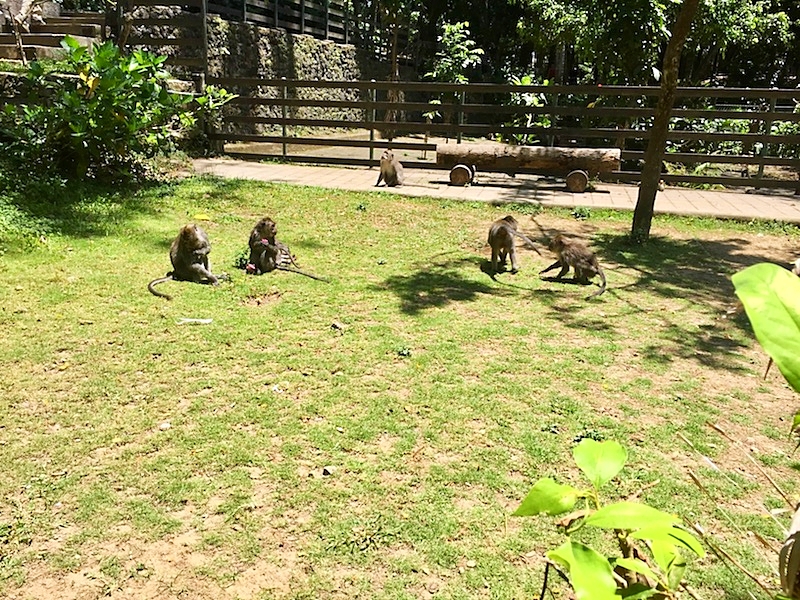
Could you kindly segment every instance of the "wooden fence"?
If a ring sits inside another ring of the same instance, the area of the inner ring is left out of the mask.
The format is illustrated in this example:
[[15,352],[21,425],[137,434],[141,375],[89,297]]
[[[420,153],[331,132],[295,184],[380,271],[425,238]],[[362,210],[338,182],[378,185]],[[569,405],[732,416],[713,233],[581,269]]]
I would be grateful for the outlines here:
[[[638,181],[659,87],[590,86],[518,86],[507,84],[448,84],[428,82],[343,82],[226,78],[211,78],[207,81],[240,95],[226,110],[222,127],[210,136],[230,153],[247,158],[268,158],[337,164],[374,165],[382,147],[421,152],[426,159],[403,161],[409,166],[432,167],[436,146],[427,137],[446,138],[452,142],[489,139],[538,145],[621,148],[623,167],[608,178],[621,181]],[[768,89],[680,88],[672,118],[663,178],[668,182],[800,189],[796,173],[800,173],[800,90]],[[432,111],[438,114],[430,122],[424,115]],[[400,96],[403,103],[389,100]]]

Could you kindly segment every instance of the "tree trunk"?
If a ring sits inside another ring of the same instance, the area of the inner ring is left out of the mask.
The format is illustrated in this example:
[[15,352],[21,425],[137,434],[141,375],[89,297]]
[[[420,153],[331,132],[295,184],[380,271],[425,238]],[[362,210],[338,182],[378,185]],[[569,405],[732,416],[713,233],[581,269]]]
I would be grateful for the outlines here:
[[451,168],[458,164],[476,167],[481,170],[512,173],[527,169],[542,175],[566,176],[570,172],[580,169],[587,172],[589,176],[611,172],[620,168],[620,150],[616,148],[570,148],[527,146],[513,146],[497,144],[465,143],[461,144],[438,144],[436,150],[437,166]]
[[684,0],[664,56],[661,90],[655,113],[654,121],[644,159],[645,163],[642,172],[642,178],[632,224],[631,237],[637,243],[644,243],[649,237],[653,217],[655,200],[661,173],[661,168],[670,116],[676,93],[681,50],[690,31],[693,18],[698,8],[699,0]]

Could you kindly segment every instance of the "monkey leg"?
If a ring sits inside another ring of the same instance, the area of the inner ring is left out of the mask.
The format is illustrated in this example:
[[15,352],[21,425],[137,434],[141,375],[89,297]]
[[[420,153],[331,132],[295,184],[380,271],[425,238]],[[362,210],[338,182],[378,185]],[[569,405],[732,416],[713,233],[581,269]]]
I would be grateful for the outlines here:
[[539,272],[541,273],[539,274],[543,274],[548,272],[556,268],[561,266],[561,264],[560,260],[558,260],[548,267]]
[[511,261],[511,273],[517,273],[519,269],[517,259],[515,246],[512,244],[509,252]]

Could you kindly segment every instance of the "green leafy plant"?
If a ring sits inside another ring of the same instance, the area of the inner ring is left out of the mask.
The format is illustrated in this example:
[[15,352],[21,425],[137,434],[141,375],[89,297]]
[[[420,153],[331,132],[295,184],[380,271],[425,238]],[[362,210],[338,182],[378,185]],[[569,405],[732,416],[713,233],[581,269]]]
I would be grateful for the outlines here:
[[571,211],[571,215],[577,220],[588,220],[591,216],[591,210],[589,207],[581,206],[577,206]]
[[773,263],[759,263],[733,275],[732,280],[737,295],[741,301],[753,328],[756,338],[794,390],[800,393],[800,279],[790,271]]
[[442,24],[442,32],[437,39],[439,49],[436,53],[432,70],[424,76],[439,81],[454,83],[468,83],[467,70],[479,66],[482,61],[484,50],[478,47],[475,41],[470,38],[469,22],[446,23]]
[[89,176],[129,174],[140,157],[154,156],[157,152],[172,149],[174,140],[196,126],[199,114],[212,114],[233,97],[223,89],[209,87],[204,94],[197,96],[170,91],[167,84],[169,75],[163,68],[166,57],[138,50],[124,56],[113,43],[95,44],[90,51],[68,35],[61,43],[67,53],[65,61],[67,73],[60,77],[49,76],[43,64],[34,61],[28,70],[29,102],[18,107],[7,104],[0,114],[0,145],[6,158],[25,166],[29,170],[54,170],[67,175]]
[[[559,521],[569,539],[565,543],[547,553],[550,564],[564,569],[577,598],[597,600],[625,598],[676,598],[687,566],[680,550],[686,550],[699,557],[704,556],[704,550],[696,538],[680,526],[680,518],[642,503],[627,500],[603,505],[599,490],[619,474],[627,459],[627,450],[615,441],[599,442],[585,438],[574,448],[573,456],[577,465],[591,483],[589,488],[581,489],[546,478],[537,481],[513,516],[531,516],[541,514],[558,515],[570,512],[582,501],[585,506]],[[592,528],[613,533],[620,551],[619,555],[607,556],[577,539],[579,532]]]
[[[796,392],[800,392],[800,279],[792,272],[775,264],[759,262],[733,275],[732,280],[736,293],[744,307],[758,341],[778,368],[788,383]],[[779,554],[779,569],[782,592],[789,598],[795,599],[800,598],[800,547],[795,543],[800,536],[800,508],[794,507],[795,511],[785,542]],[[800,431],[800,413],[795,413],[792,424],[792,432],[796,437]]]
[[[549,127],[551,123],[551,118],[547,115],[526,112],[514,116],[508,126],[529,128],[534,127]],[[526,92],[511,92],[510,104],[526,108],[538,108],[547,105],[545,94]],[[521,145],[533,144],[542,141],[537,133],[509,133],[504,136],[506,142]],[[510,81],[514,85],[527,86],[536,84],[533,76],[525,75],[521,77],[513,76]],[[545,80],[542,85],[549,85],[549,81]]]

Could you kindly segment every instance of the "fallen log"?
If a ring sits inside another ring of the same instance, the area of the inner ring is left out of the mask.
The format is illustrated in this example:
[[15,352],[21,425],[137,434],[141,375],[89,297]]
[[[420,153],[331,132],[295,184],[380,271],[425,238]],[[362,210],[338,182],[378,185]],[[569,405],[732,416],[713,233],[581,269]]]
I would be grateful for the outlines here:
[[608,173],[620,169],[620,148],[574,148],[527,146],[515,146],[495,144],[465,144],[436,144],[437,167],[451,168],[458,164],[474,166],[481,171],[503,172],[513,174],[523,171],[530,171],[537,174],[564,177],[576,170],[585,171],[590,178],[602,173]]

